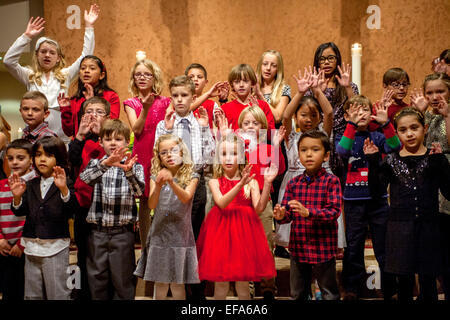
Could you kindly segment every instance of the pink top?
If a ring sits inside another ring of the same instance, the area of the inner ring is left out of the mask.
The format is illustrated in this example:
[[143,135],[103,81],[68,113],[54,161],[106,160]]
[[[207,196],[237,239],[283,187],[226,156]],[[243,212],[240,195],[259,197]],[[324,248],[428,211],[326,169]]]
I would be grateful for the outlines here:
[[[149,110],[143,130],[139,135],[135,135],[132,155],[138,154],[138,162],[143,165],[145,176],[145,197],[148,197],[149,191],[149,184],[151,164],[151,160],[153,156],[153,148],[155,140],[155,133],[157,124],[162,120],[164,120],[166,110],[170,103],[170,98],[161,96],[157,96]],[[127,106],[133,109],[138,118],[143,108],[143,106],[138,97],[134,97],[123,101],[124,107]]]

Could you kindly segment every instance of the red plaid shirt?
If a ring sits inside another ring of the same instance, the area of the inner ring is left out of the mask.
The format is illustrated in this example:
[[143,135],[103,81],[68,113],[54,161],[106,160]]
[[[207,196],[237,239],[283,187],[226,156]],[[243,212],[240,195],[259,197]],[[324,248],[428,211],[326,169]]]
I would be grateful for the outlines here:
[[[335,257],[337,250],[337,220],[341,211],[341,200],[342,196],[341,192],[340,181],[336,176],[329,174],[322,167],[314,177],[309,177],[305,174],[300,175],[290,180],[286,187],[285,193],[281,205],[286,208],[286,213],[285,218],[277,223],[285,223],[292,222],[289,246],[292,258],[296,259],[299,263],[307,263],[314,264],[326,262]],[[310,215],[306,218],[301,217],[300,214],[292,212],[288,203],[291,200],[297,200],[309,210]]]
[[38,140],[46,136],[53,136],[57,137],[57,134],[49,128],[47,123],[43,122],[37,127],[32,131],[30,130],[29,126],[26,126],[23,130],[23,134],[22,138],[27,140],[31,143],[33,144]]

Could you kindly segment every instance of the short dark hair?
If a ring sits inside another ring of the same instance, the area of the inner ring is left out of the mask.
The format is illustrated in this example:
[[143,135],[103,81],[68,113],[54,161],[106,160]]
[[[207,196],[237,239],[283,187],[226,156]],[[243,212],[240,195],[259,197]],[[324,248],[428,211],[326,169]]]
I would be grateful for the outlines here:
[[16,139],[12,141],[12,142],[8,144],[6,148],[6,152],[10,149],[22,149],[26,151],[30,156],[31,157],[32,156],[32,152],[33,144],[27,140],[25,139]]
[[54,156],[56,160],[56,165],[62,167],[68,174],[68,155],[66,147],[64,143],[60,138],[52,136],[45,136],[34,143],[32,150],[33,164],[36,168],[35,159],[36,153],[40,146],[42,146],[43,150],[47,153]]
[[419,123],[424,127],[425,127],[425,117],[423,113],[417,109],[412,107],[407,107],[403,108],[395,114],[394,119],[394,128],[397,129],[399,119],[400,119],[405,116],[411,115],[416,117]]
[[187,77],[189,70],[194,69],[201,69],[204,74],[206,80],[207,78],[207,73],[206,68],[202,65],[198,63],[191,63],[185,70],[185,74]]
[[106,116],[109,116],[110,112],[110,102],[105,99],[102,97],[96,96],[94,96],[90,98],[83,102],[82,107],[83,114],[84,114],[85,108],[90,104],[102,104],[104,107],[106,114]]
[[409,76],[406,71],[401,68],[390,68],[384,73],[383,78],[383,84],[387,86],[394,82],[395,82],[404,78],[409,83],[410,81]]
[[193,96],[195,93],[195,85],[191,78],[185,75],[180,75],[182,76],[178,76],[172,79],[169,84],[169,90],[172,91],[170,90],[174,87],[188,87],[191,92]]
[[331,149],[330,141],[328,136],[323,132],[319,130],[315,129],[305,131],[300,137],[297,146],[298,150],[302,140],[306,138],[319,139],[321,142],[325,150],[325,153],[329,152]]

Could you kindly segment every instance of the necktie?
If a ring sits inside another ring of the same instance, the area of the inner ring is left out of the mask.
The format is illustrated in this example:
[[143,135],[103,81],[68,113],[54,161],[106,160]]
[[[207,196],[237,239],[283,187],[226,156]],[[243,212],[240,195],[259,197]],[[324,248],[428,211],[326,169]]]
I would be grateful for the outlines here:
[[180,124],[181,122],[182,128],[181,138],[186,145],[190,153],[191,158],[192,157],[191,140],[189,122],[189,120],[185,119],[181,119]]

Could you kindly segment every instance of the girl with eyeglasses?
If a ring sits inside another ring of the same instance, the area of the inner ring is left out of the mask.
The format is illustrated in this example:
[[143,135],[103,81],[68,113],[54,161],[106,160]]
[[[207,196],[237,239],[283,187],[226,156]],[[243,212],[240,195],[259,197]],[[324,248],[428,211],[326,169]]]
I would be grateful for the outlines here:
[[[134,134],[133,156],[137,154],[139,158],[139,163],[143,165],[146,182],[150,179],[151,162],[153,155],[152,150],[155,140],[155,132],[157,124],[165,117],[166,110],[170,104],[170,98],[161,96],[163,88],[163,81],[162,72],[156,63],[148,59],[144,59],[135,63],[131,71],[129,86],[129,92],[133,96],[123,102],[124,108],[131,128]],[[150,210],[147,203],[149,192],[149,184],[146,183],[145,191],[143,196],[140,200],[139,213],[139,229],[142,248],[144,248],[150,224]]]

